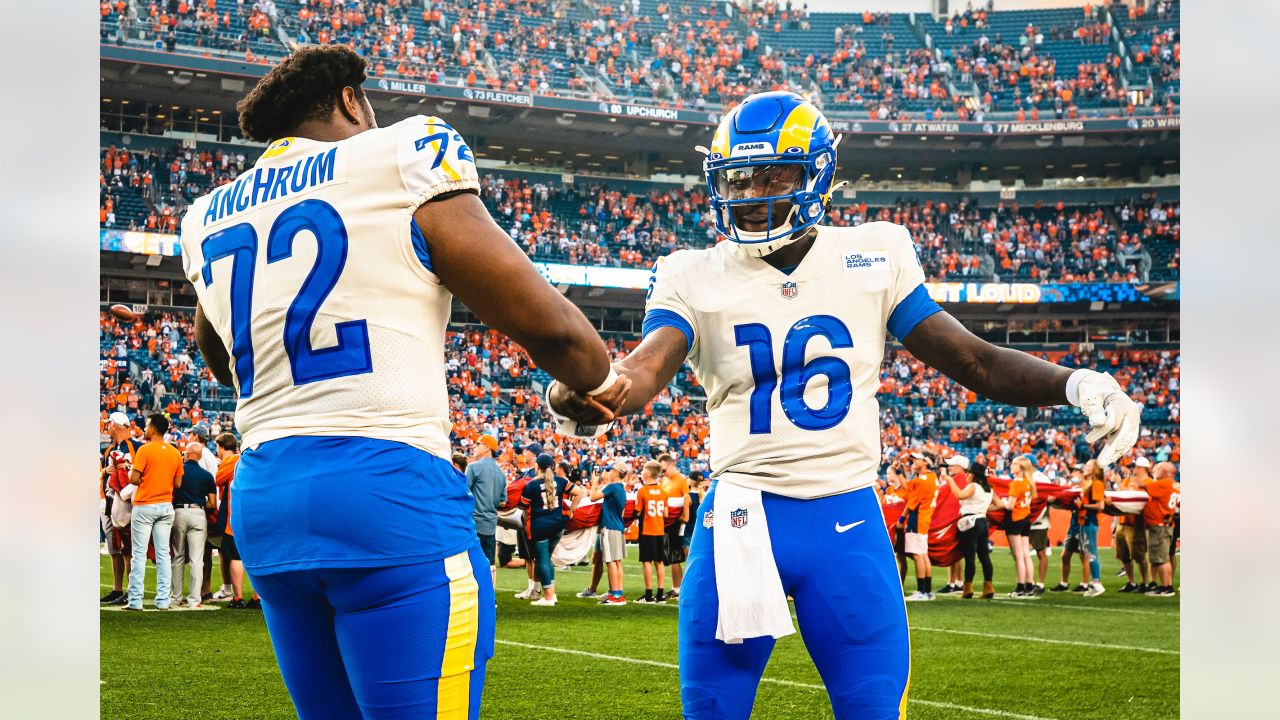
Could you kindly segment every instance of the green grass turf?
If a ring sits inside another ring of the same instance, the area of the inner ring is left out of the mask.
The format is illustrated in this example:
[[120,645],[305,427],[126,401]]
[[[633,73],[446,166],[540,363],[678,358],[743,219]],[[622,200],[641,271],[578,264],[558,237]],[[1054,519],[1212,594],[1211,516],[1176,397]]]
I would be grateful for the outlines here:
[[[1135,596],[1115,592],[1123,583],[1111,551],[1104,549],[1103,580],[1109,591],[1099,598],[1047,593],[1039,601],[982,601],[943,596],[933,603],[908,603],[913,655],[908,716],[914,720],[981,717],[1065,720],[1088,718],[1177,718],[1179,710],[1179,599]],[[497,720],[516,717],[648,720],[680,717],[677,669],[677,607],[636,605],[610,609],[572,596],[590,580],[586,566],[556,573],[561,604],[539,609],[511,596],[526,586],[523,569],[499,571],[497,651],[489,666],[482,718]],[[103,717],[180,718],[290,718],[295,714],[277,670],[261,612],[220,609],[202,612],[101,612],[101,713]],[[778,641],[757,697],[753,718],[832,718],[821,683],[798,633]],[[995,553],[998,592],[1012,590],[1013,563],[1006,550]],[[631,547],[625,585],[629,600],[639,596],[644,585]],[[640,660],[646,664],[554,651],[544,647]],[[111,587],[110,558],[102,557],[103,593]],[[549,674],[561,679],[553,689],[531,681]],[[1049,586],[1055,584],[1059,565],[1056,551],[1049,570]],[[935,589],[946,583],[946,571],[934,571]],[[148,567],[147,588],[154,590],[154,567]]]

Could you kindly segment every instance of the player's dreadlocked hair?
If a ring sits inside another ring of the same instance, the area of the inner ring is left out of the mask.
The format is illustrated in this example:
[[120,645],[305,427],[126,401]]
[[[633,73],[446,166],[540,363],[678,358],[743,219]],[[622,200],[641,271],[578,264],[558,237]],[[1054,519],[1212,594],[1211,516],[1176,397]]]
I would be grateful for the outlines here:
[[365,60],[344,45],[309,45],[301,48],[273,68],[237,104],[240,128],[245,138],[259,142],[266,142],[290,135],[304,121],[322,118],[332,111],[344,87],[353,87],[359,97],[363,97],[362,83],[367,78]]

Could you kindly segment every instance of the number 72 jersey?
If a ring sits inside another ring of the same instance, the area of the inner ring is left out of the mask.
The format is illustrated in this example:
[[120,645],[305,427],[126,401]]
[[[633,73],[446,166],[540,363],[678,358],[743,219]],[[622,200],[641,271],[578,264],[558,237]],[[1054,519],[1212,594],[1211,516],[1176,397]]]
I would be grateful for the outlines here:
[[665,325],[685,332],[689,361],[709,397],[711,475],[744,486],[796,498],[817,498],[872,485],[879,467],[881,447],[876,395],[887,332],[904,339],[920,321],[941,309],[929,296],[910,235],[903,226],[876,221],[853,228],[819,227],[816,241],[802,262],[788,275],[740,251],[729,241],[709,249],[679,251],[657,262],[651,282],[644,326],[645,335]]
[[273,141],[255,165],[235,180],[196,200],[182,219],[181,240],[185,276],[194,284],[201,308],[229,352],[239,397],[236,421],[246,447],[279,438],[298,435],[359,436],[403,442],[447,459],[449,424],[444,374],[443,340],[452,298],[433,272],[428,248],[412,217],[417,206],[445,192],[480,190],[474,160],[462,137],[439,118],[415,116],[388,127],[366,131],[336,143],[292,137]]

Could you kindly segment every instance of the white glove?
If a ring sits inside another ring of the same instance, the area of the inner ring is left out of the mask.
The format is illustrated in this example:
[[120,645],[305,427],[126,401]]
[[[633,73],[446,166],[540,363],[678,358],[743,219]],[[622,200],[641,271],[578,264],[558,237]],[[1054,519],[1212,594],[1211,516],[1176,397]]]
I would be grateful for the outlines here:
[[1081,408],[1091,428],[1084,439],[1091,444],[1100,439],[1106,440],[1097,457],[1097,462],[1106,468],[1130,450],[1138,437],[1140,425],[1141,408],[1129,398],[1111,375],[1079,368],[1069,378],[1066,387],[1066,397],[1071,404]]
[[557,433],[564,436],[583,438],[596,438],[608,432],[612,426],[612,421],[601,425],[592,425],[584,424],[562,415],[555,411],[550,401],[551,391],[553,387],[558,381],[553,380],[548,386],[544,395],[545,405],[557,424]]

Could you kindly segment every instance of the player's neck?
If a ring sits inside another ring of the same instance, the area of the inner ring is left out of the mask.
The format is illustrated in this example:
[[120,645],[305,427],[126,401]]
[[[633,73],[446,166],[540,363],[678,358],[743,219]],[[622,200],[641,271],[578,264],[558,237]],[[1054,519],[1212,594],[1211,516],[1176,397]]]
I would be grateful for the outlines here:
[[817,234],[816,229],[810,229],[804,237],[784,246],[778,250],[763,257],[761,259],[776,269],[784,272],[793,269],[801,263],[815,242]]
[[338,142],[354,136],[370,128],[360,124],[335,122],[327,119],[323,121],[306,121],[297,126],[293,132],[293,136],[320,142]]

